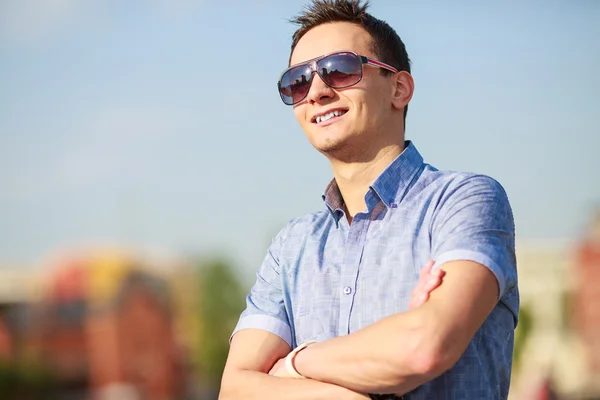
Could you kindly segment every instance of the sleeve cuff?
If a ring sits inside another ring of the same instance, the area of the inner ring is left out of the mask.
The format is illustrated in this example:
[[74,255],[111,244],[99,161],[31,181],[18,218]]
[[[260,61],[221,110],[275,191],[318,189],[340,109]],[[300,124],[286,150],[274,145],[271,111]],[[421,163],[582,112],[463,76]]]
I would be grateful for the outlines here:
[[500,266],[491,258],[483,253],[469,250],[453,250],[441,254],[435,261],[434,269],[438,268],[442,265],[448,262],[463,260],[476,262],[485,266],[494,274],[498,282],[499,288],[499,299],[503,296],[506,284],[506,278]]
[[229,342],[237,332],[244,329],[260,329],[274,334],[286,341],[292,349],[292,338],[290,326],[286,323],[277,318],[271,316],[259,314],[249,315],[241,318],[230,337]]

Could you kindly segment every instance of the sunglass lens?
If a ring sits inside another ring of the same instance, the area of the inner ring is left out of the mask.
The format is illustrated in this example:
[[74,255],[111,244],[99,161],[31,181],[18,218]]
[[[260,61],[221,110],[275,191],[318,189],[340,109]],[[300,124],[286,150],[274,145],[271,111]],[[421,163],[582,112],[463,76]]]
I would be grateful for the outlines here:
[[317,69],[324,82],[334,88],[344,88],[358,83],[362,77],[362,61],[357,55],[350,53],[337,53],[318,61],[317,65]]
[[311,80],[311,68],[307,65],[302,65],[291,69],[284,73],[279,84],[279,92],[284,103],[288,105],[293,105],[303,100],[307,95],[310,88]]

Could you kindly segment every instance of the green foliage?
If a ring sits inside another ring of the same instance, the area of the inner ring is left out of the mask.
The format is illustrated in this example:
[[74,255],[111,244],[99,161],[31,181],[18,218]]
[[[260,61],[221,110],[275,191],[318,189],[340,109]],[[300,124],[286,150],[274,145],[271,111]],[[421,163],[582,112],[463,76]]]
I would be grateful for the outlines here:
[[571,322],[572,311],[574,308],[574,295],[572,291],[563,291],[560,301],[561,307],[561,333],[565,334],[571,329],[571,325],[572,321]]
[[33,400],[51,398],[52,394],[57,388],[57,382],[49,371],[38,365],[31,364],[25,365],[19,365],[15,363],[9,363],[5,362],[0,364],[0,399],[13,400],[18,400],[22,399]]
[[519,313],[519,321],[515,333],[515,339],[513,361],[513,367],[515,370],[519,368],[524,350],[526,346],[533,327],[533,316],[529,307],[525,305],[521,305]]
[[200,363],[204,377],[210,384],[219,385],[229,349],[229,338],[244,306],[245,294],[233,267],[224,261],[220,260],[215,260],[204,265],[200,272],[200,280],[199,307],[201,315]]

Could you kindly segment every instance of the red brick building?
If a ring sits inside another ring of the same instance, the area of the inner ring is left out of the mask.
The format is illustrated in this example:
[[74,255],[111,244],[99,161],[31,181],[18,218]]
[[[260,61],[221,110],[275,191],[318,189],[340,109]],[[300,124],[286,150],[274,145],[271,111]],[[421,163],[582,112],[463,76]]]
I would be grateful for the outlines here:
[[576,288],[574,293],[573,306],[573,320],[575,329],[585,347],[586,361],[590,371],[590,376],[600,377],[600,211],[595,217],[577,249],[575,263]]
[[32,326],[35,333],[32,343],[40,359],[54,371],[63,388],[74,395],[82,394],[91,395],[96,399],[115,398],[135,398],[153,400],[182,399],[185,395],[186,385],[183,358],[179,351],[173,328],[169,291],[166,281],[131,264],[114,260],[72,262],[50,274],[43,300],[37,308]]

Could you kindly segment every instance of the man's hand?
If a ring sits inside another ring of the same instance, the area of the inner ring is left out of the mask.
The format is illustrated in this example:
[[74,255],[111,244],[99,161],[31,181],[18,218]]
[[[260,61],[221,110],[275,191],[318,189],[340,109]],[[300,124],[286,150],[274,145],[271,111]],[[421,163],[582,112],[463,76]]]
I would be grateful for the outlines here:
[[[411,299],[409,305],[409,309],[413,309],[418,307],[425,303],[429,298],[430,293],[440,286],[446,272],[440,268],[435,271],[432,271],[435,262],[431,259],[421,270],[419,280],[416,287],[412,290]],[[280,377],[291,378],[285,367],[285,358],[280,358],[274,365],[269,372],[269,375]]]
[[409,305],[409,309],[413,309],[418,307],[425,303],[429,298],[430,293],[441,285],[445,272],[445,271],[439,268],[435,271],[431,271],[435,263],[432,259],[421,269],[419,280],[416,287],[412,290],[411,299]]

